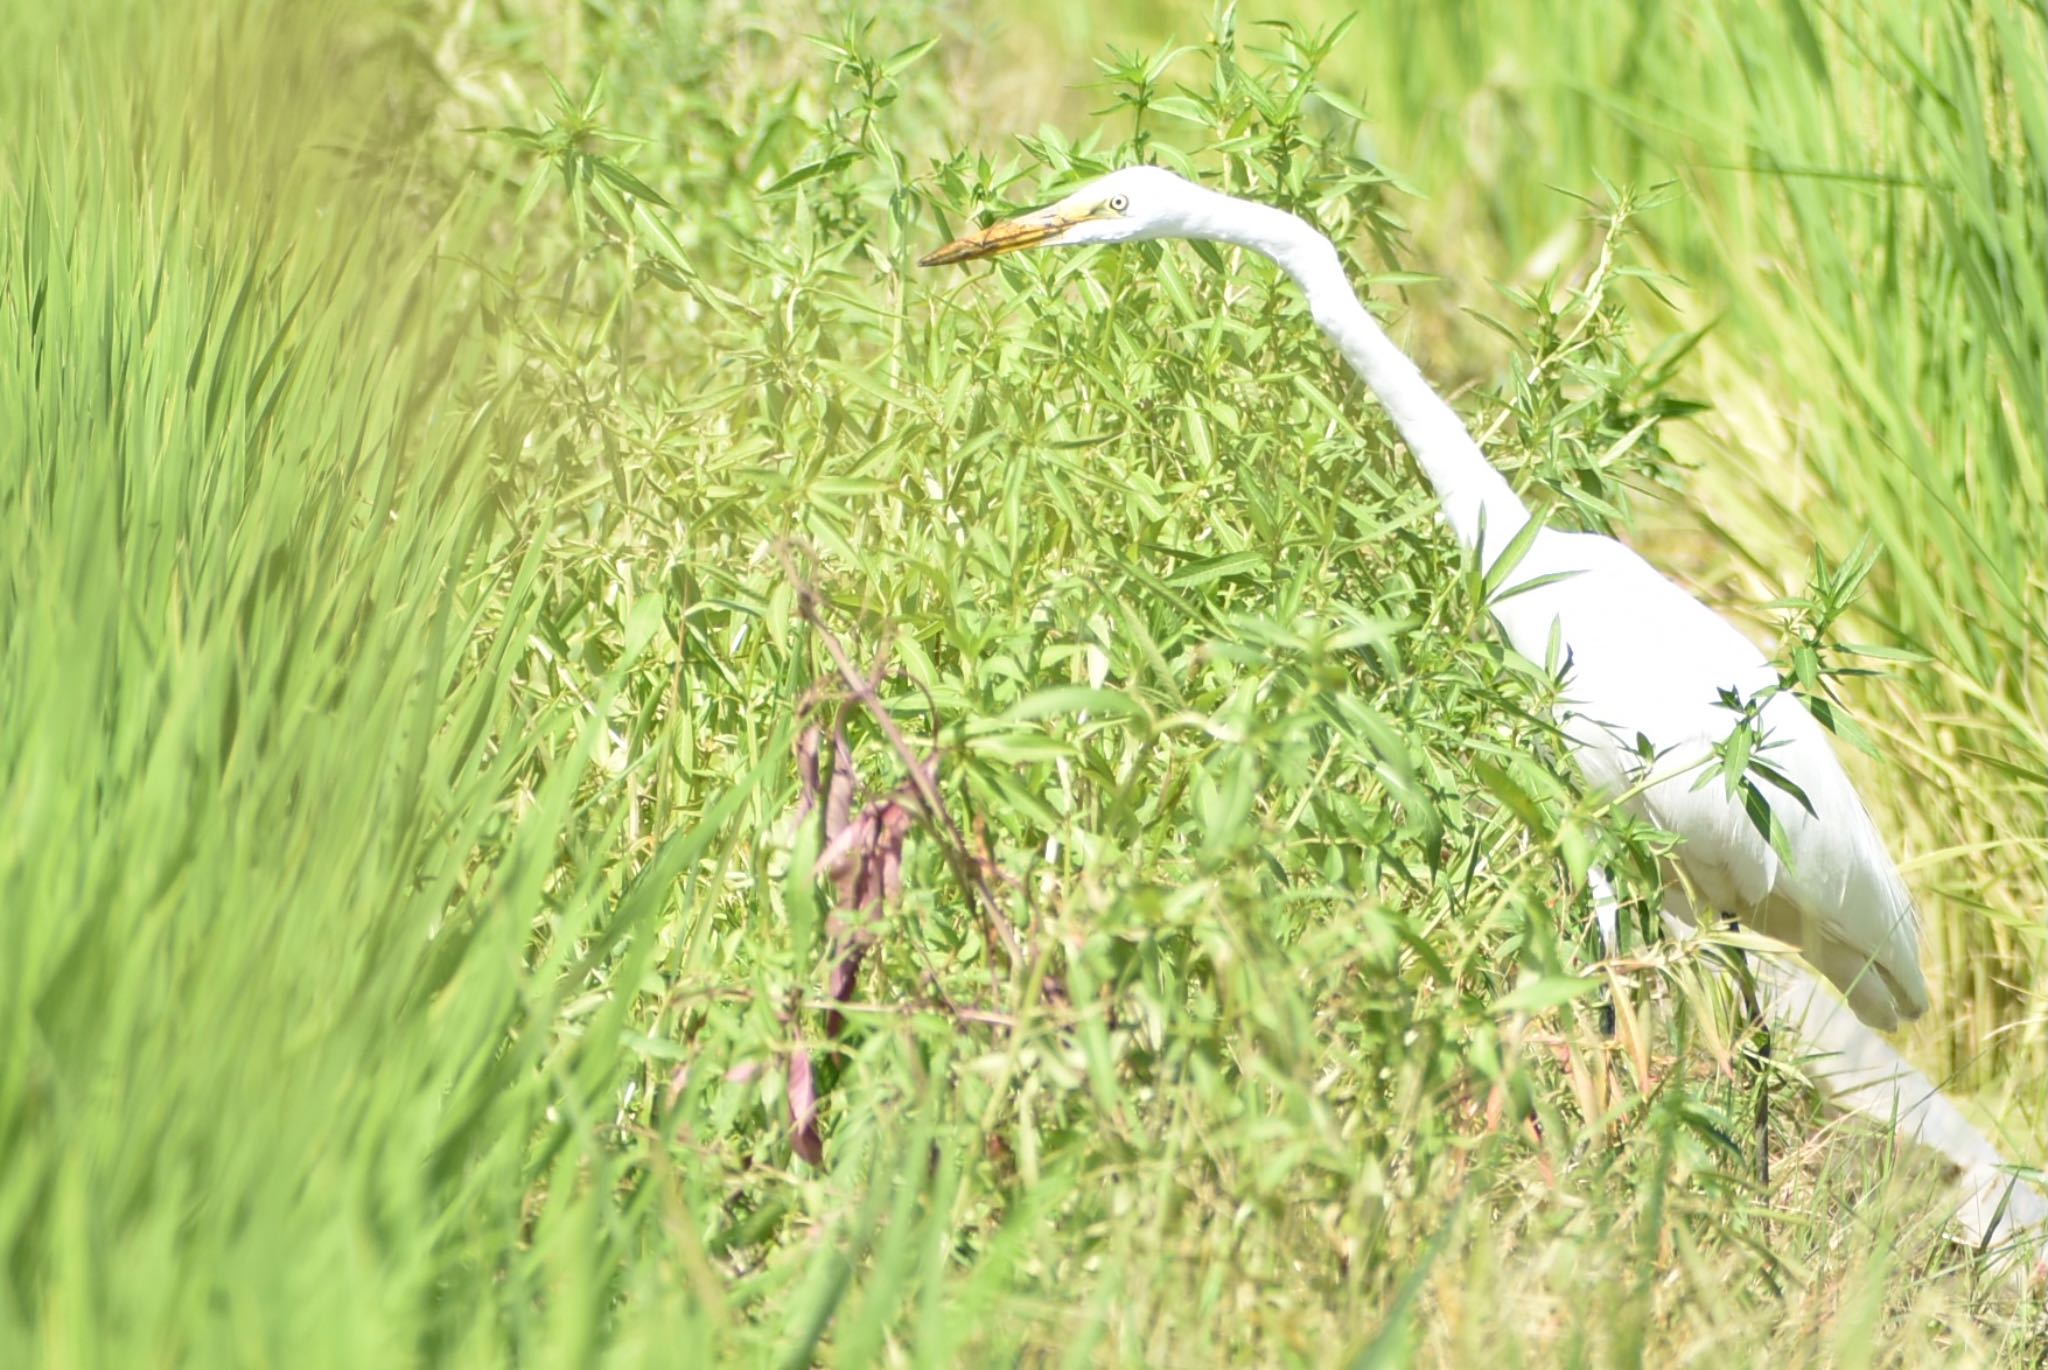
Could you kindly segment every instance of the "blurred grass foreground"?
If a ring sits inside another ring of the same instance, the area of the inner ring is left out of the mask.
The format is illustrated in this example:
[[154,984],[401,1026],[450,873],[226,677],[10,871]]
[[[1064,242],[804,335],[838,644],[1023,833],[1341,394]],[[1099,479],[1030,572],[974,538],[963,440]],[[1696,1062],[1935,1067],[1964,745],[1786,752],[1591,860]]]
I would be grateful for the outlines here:
[[925,277],[908,264],[957,226],[1118,162],[1156,159],[1312,216],[1512,476],[1559,524],[1615,530],[1841,693],[1870,747],[1848,758],[1928,915],[1936,1012],[1901,1044],[2030,1165],[2048,1156],[2048,462],[2048,18],[2022,2],[1370,7],[1346,30],[1333,3],[1198,16],[1135,0],[1007,18],[995,4],[415,3],[94,3],[0,14],[0,920],[0,1361],[9,1365],[1190,1364],[2040,1363],[2043,1305],[1943,1239],[1945,1179],[1928,1161],[1779,1088],[1771,1188],[1747,1179],[1747,1085],[1713,968],[1642,938],[1599,967],[1583,882],[1594,860],[1647,896],[1660,840],[1583,796],[1546,723],[1548,678],[1510,654],[1387,427],[1272,270],[1208,248],[1148,247]]

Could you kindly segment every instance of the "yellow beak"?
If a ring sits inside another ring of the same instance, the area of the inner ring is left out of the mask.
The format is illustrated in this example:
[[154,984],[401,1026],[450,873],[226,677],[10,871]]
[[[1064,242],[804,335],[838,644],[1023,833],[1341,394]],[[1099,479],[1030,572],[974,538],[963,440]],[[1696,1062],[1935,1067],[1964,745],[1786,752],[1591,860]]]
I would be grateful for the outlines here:
[[989,257],[1049,243],[1084,217],[1054,206],[999,223],[966,235],[924,256],[918,263],[921,267],[939,266]]

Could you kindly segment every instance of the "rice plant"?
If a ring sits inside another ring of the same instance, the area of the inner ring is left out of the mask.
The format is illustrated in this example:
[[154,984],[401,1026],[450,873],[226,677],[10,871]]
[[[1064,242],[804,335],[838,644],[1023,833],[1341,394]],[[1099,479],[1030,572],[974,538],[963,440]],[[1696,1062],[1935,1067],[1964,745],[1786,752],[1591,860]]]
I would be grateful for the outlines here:
[[[1601,965],[1583,880],[1596,859],[1647,895],[1663,839],[1581,795],[1546,723],[1550,678],[1498,645],[1477,570],[1460,557],[1383,423],[1272,272],[1216,273],[1189,247],[1008,263],[963,281],[914,278],[908,264],[965,219],[1134,157],[1172,160],[1316,218],[1426,357],[1444,338],[1409,173],[1385,152],[1384,91],[1341,69],[1358,31],[1219,21],[1099,52],[1085,117],[1007,137],[980,8],[687,4],[152,8],[107,4],[2,18],[12,143],[0,164],[0,694],[0,910],[0,1354],[9,1363],[1034,1363],[1790,1360],[2031,1362],[2043,1344],[2039,1307],[1941,1238],[1942,1176],[1786,1089],[1773,1190],[1747,1180],[1732,1021],[1701,951],[1638,938]],[[1655,525],[1647,495],[1712,481],[1676,460],[1721,431],[1692,328],[1661,311],[1678,240],[1748,212],[1630,165],[1584,166],[1555,269],[1489,300],[1498,367],[1437,357],[1533,499],[1578,526]],[[1949,572],[1911,589],[1889,555],[1854,603],[1930,659],[1895,688],[1972,701],[1947,777],[1962,786],[2025,715],[2023,684],[1996,676],[1998,583],[1978,583],[1978,655],[1928,628]],[[1814,596],[1785,644],[1833,654],[1841,620]],[[1745,329],[1812,324],[1791,293],[1744,314]],[[1032,41],[1040,85],[1072,86],[1058,34]],[[1991,39],[1962,25],[1956,79]],[[1747,233],[1806,223],[1776,202]],[[1873,705],[1880,747],[1911,730]]]

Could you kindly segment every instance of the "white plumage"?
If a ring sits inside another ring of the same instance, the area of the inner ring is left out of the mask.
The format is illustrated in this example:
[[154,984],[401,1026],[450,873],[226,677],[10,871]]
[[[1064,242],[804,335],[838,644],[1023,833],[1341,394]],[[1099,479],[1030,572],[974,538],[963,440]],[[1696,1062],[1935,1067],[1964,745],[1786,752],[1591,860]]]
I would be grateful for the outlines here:
[[[1697,902],[1792,946],[1841,989],[1863,1021],[1886,1030],[1928,1008],[1911,899],[1821,726],[1791,695],[1772,694],[1762,708],[1763,758],[1800,788],[1814,812],[1768,782],[1755,783],[1783,827],[1789,863],[1782,859],[1709,763],[1739,719],[1720,701],[1723,688],[1745,699],[1760,698],[1778,682],[1772,667],[1742,634],[1612,538],[1540,531],[1509,579],[1511,584],[1564,575],[1498,602],[1494,614],[1517,651],[1544,661],[1553,625],[1569,659],[1559,720],[1590,782],[1613,795],[1643,786],[1629,806],[1680,839],[1674,854],[1684,878],[1672,881],[1674,900],[1693,922]],[[1637,739],[1648,739],[1657,761],[1644,763]]]

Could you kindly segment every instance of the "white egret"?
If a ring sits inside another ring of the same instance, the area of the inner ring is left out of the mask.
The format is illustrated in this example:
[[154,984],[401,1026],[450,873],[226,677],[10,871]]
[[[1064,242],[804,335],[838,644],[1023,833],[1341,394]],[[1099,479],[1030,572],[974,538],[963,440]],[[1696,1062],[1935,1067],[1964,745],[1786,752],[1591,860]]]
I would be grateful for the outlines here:
[[[1962,1170],[1968,1197],[1955,1220],[1973,1243],[2048,1224],[2048,1201],[2003,1173],[1999,1155],[1940,1092],[1873,1032],[1921,1015],[1928,1004],[1912,900],[1819,723],[1778,682],[1768,660],[1737,630],[1612,537],[1537,528],[1524,539],[1492,611],[1511,644],[1530,660],[1565,662],[1559,722],[1589,780],[1677,838],[1663,916],[1671,923],[1721,911],[1796,949],[1844,994],[1860,1023],[1811,975],[1791,962],[1771,965],[1758,977],[1766,1011],[1807,1051],[1814,1078],[1837,1102],[1940,1151]],[[1356,297],[1332,242],[1292,213],[1214,192],[1161,168],[1138,165],[1099,178],[1048,207],[966,235],[921,259],[928,267],[1031,248],[1193,237],[1242,247],[1273,260],[1302,289],[1313,317],[1384,406],[1437,495],[1455,537],[1490,567],[1531,524],[1531,515],[1455,414]],[[1767,763],[1802,793],[1811,810],[1783,791],[1762,795],[1782,826],[1783,860],[1725,784],[1696,783],[1737,720],[1727,700],[1757,701]],[[1595,906],[1611,945],[1614,899],[1596,871]]]
[[[1538,528],[1513,565],[1492,611],[1512,646],[1535,662],[1550,659],[1554,634],[1567,666],[1558,720],[1589,780],[1677,838],[1675,896],[1689,921],[1695,899],[1793,947],[1840,988],[1863,1021],[1884,1030],[1926,1011],[1927,993],[1919,963],[1917,922],[1907,890],[1820,726],[1790,694],[1774,692],[1778,677],[1762,653],[1738,631],[1612,537]],[[1240,246],[1273,260],[1301,288],[1314,318],[1384,406],[1437,495],[1456,539],[1489,566],[1531,524],[1530,512],[1483,455],[1462,421],[1385,333],[1353,292],[1333,243],[1294,214],[1206,189],[1160,167],[1136,166],[1108,174],[1044,209],[971,233],[922,259],[928,267],[1027,248],[1191,237]],[[1725,784],[1696,782],[1738,720],[1725,699],[1760,700],[1767,763],[1802,792],[1812,811],[1783,792],[1765,797],[1784,830],[1785,861]]]

